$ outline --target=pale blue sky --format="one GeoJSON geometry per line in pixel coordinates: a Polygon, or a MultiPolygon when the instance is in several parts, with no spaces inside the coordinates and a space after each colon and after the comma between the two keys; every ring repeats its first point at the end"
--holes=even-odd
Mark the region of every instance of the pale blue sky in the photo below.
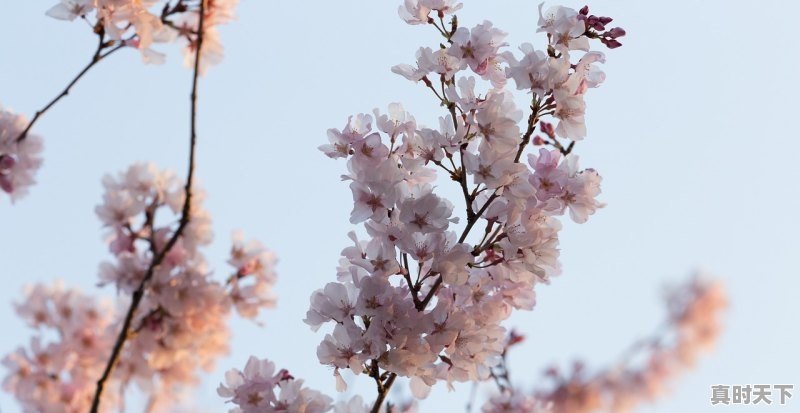
{"type": "MultiPolygon", "coordinates": [[[[650,331],[664,316],[658,293],[663,283],[679,281],[700,265],[726,281],[732,302],[719,348],[672,388],[672,395],[639,412],[713,411],[784,412],[800,409],[800,388],[788,407],[710,408],[710,384],[788,383],[800,387],[798,318],[800,206],[797,118],[796,20],[800,7],[797,2],[685,1],[659,2],[598,0],[589,4],[593,12],[613,16],[628,32],[624,47],[608,53],[607,82],[588,96],[588,139],[577,146],[583,165],[597,168],[604,177],[602,199],[609,204],[584,226],[568,224],[562,234],[564,275],[540,290],[536,311],[517,314],[509,323],[528,334],[529,340],[512,354],[512,375],[522,383],[532,383],[549,362],[565,364],[577,356],[599,366],[617,356],[630,342],[650,331]]],[[[324,334],[313,333],[302,322],[311,292],[334,278],[339,252],[348,242],[351,194],[339,178],[345,163],[330,161],[317,151],[329,127],[342,128],[348,115],[399,101],[422,123],[433,124],[441,112],[423,89],[390,72],[391,65],[412,61],[417,47],[438,41],[432,28],[406,26],[396,15],[398,1],[285,2],[242,0],[239,20],[222,30],[227,58],[202,81],[198,175],[209,195],[206,205],[214,216],[216,241],[207,256],[222,275],[231,230],[241,228],[279,254],[279,308],[263,316],[266,328],[236,321],[231,353],[198,391],[198,400],[212,412],[226,409],[214,391],[225,369],[242,366],[250,354],[269,358],[317,388],[335,396],[330,371],[318,364],[314,350],[324,334]]],[[[0,339],[0,354],[28,341],[30,333],[15,317],[10,302],[20,297],[23,284],[59,278],[93,292],[99,262],[107,257],[100,225],[92,210],[101,198],[101,176],[143,159],[183,172],[187,148],[189,75],[176,48],[171,48],[164,66],[144,66],[134,51],[123,52],[100,65],[34,129],[46,139],[46,163],[31,194],[16,205],[0,204],[0,320],[5,332],[0,339]]],[[[55,95],[92,55],[95,39],[83,22],[65,23],[43,16],[51,1],[16,1],[0,6],[0,104],[30,114],[55,95]]],[[[509,33],[510,44],[542,40],[535,34],[536,2],[519,0],[466,1],[459,21],[469,27],[487,18],[509,33]]],[[[456,394],[439,390],[423,404],[423,411],[461,411],[469,389],[461,387],[456,394]]],[[[0,394],[2,412],[19,411],[13,400],[0,394]]],[[[372,385],[363,387],[366,399],[374,396],[372,385]]]]}

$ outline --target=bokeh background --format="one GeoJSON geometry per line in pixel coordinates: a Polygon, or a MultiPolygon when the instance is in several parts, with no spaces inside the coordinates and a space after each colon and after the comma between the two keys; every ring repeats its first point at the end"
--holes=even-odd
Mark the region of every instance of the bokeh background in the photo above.
{"type": "MultiPolygon", "coordinates": [[[[798,106],[796,18],[800,2],[676,1],[594,0],[590,5],[592,13],[612,16],[628,33],[622,48],[608,52],[607,83],[588,95],[588,139],[577,146],[583,165],[597,168],[604,177],[602,199],[609,204],[585,225],[567,224],[561,239],[564,275],[538,290],[539,303],[532,313],[518,313],[507,323],[522,330],[529,339],[511,355],[512,377],[523,386],[536,383],[545,367],[579,358],[599,367],[616,358],[632,341],[651,332],[663,317],[662,286],[683,280],[699,266],[725,281],[732,301],[718,348],[672,387],[669,396],[638,412],[711,411],[785,412],[800,410],[800,388],[787,406],[710,407],[711,384],[800,384],[798,316],[800,212],[798,106]]],[[[214,216],[216,240],[207,253],[219,277],[224,277],[231,230],[242,228],[279,255],[279,307],[261,317],[266,327],[234,320],[230,357],[223,358],[198,391],[193,402],[210,412],[227,410],[214,391],[226,369],[243,366],[250,354],[273,359],[312,386],[335,396],[331,371],[318,364],[314,349],[323,337],[302,323],[311,292],[333,279],[340,250],[349,243],[351,193],[339,177],[346,164],[329,160],[315,148],[326,141],[325,129],[344,126],[348,115],[401,101],[420,123],[434,125],[441,111],[425,90],[390,72],[391,65],[413,61],[416,48],[438,43],[433,27],[410,27],[397,18],[398,1],[285,2],[242,0],[238,21],[221,29],[227,57],[202,80],[198,176],[208,193],[207,207],[214,216]]],[[[176,47],[166,47],[168,62],[161,66],[145,66],[135,51],[122,52],[97,67],[33,131],[46,139],[46,163],[31,194],[16,205],[0,204],[0,354],[26,343],[31,333],[15,316],[10,303],[21,298],[23,284],[61,279],[86,291],[96,291],[98,262],[109,258],[93,208],[101,200],[101,177],[142,159],[183,173],[186,161],[190,76],[176,47]]],[[[0,8],[0,103],[29,116],[55,95],[92,55],[96,40],[83,22],[66,23],[43,16],[52,1],[5,1],[0,8]]],[[[459,22],[470,27],[486,18],[508,32],[512,48],[524,41],[543,42],[536,31],[536,2],[520,0],[466,1],[459,22]]],[[[423,405],[423,411],[463,411],[470,387],[449,394],[441,384],[423,405]]],[[[2,412],[20,411],[12,398],[0,394],[2,412]]],[[[362,377],[355,389],[371,399],[375,389],[362,377]]],[[[113,286],[96,292],[111,297],[113,286]]],[[[567,1],[565,5],[578,8],[584,4],[567,1]]]]}

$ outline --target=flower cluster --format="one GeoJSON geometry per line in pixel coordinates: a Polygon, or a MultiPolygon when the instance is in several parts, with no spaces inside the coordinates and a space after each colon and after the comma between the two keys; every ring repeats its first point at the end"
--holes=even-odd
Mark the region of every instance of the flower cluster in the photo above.
{"type": "MultiPolygon", "coordinates": [[[[321,413],[331,411],[335,413],[369,413],[372,407],[365,404],[362,398],[358,396],[332,404],[332,399],[318,391],[303,387],[304,381],[294,377],[285,369],[277,370],[274,363],[268,360],[250,357],[243,370],[231,369],[225,374],[225,383],[220,384],[217,391],[220,396],[236,406],[228,411],[232,413],[277,413],[281,412],[300,413],[321,413]]],[[[411,402],[393,406],[392,413],[416,413],[416,403],[411,402]]]]}
{"type": "Polygon", "coordinates": [[[248,361],[243,371],[231,370],[226,373],[226,384],[221,384],[217,391],[220,396],[226,398],[238,407],[230,410],[231,413],[256,413],[289,412],[322,413],[331,409],[332,400],[320,392],[303,387],[303,380],[297,380],[285,370],[276,371],[275,366],[272,362],[251,357],[248,361]]]}
{"type": "Polygon", "coordinates": [[[240,231],[236,231],[233,237],[233,245],[231,249],[231,257],[227,263],[237,270],[229,277],[228,282],[230,286],[230,297],[239,315],[246,318],[254,318],[258,313],[260,309],[275,306],[276,298],[272,291],[272,287],[276,281],[276,275],[274,271],[276,263],[276,257],[259,242],[254,240],[244,243],[244,234],[240,231]]]}
{"type": "Polygon", "coordinates": [[[16,305],[16,311],[26,324],[42,333],[31,339],[29,348],[20,348],[5,357],[2,362],[9,372],[3,383],[4,390],[14,394],[19,401],[24,412],[46,412],[85,413],[90,405],[96,381],[101,373],[115,334],[114,309],[110,302],[99,301],[76,290],[66,289],[58,283],[52,286],[38,285],[26,288],[25,301],[16,305]],[[48,342],[47,335],[57,334],[58,339],[48,342]]]}
{"type": "Polygon", "coordinates": [[[719,334],[721,313],[726,307],[726,295],[721,283],[696,276],[688,282],[675,288],[668,294],[667,305],[669,315],[663,330],[651,337],[640,341],[634,346],[612,367],[590,374],[582,363],[575,363],[568,375],[555,368],[549,369],[547,375],[552,384],[529,393],[502,385],[502,391],[487,403],[486,412],[508,411],[513,412],[527,412],[531,410],[516,408],[504,410],[497,408],[496,399],[516,406],[525,401],[539,400],[554,413],[586,413],[604,411],[627,412],[644,402],[651,401],[663,393],[667,383],[680,373],[693,366],[698,356],[713,346],[719,334]]]}
{"type": "Polygon", "coordinates": [[[360,114],[351,117],[344,128],[328,130],[329,144],[319,147],[330,158],[346,158],[354,206],[349,220],[354,224],[364,223],[369,239],[361,241],[351,232],[352,246],[344,249],[336,280],[313,294],[305,322],[315,330],[326,324],[334,324],[317,351],[320,362],[333,367],[338,380],[340,368],[371,375],[381,387],[396,375],[410,378],[413,394],[422,398],[439,379],[448,383],[486,379],[503,352],[505,330],[500,324],[515,309],[532,309],[535,302],[534,285],[560,272],[558,238],[561,225],[557,217],[567,212],[575,222],[584,223],[602,204],[597,201],[601,178],[593,169],[580,169],[577,156],[571,154],[575,141],[585,137],[584,94],[601,83],[605,76],[595,65],[605,59],[601,52],[589,51],[589,39],[601,37],[582,12],[557,6],[541,14],[539,31],[546,32],[550,44],[545,52],[524,43],[521,58],[504,49],[506,33],[486,21],[472,28],[459,27],[454,15],[449,26],[442,19],[462,6],[449,0],[407,0],[400,8],[401,17],[409,23],[434,25],[445,41],[439,48],[419,48],[416,65],[397,65],[391,70],[430,89],[446,113],[439,120],[439,128],[422,127],[400,104],[390,104],[388,113],[360,114]],[[438,194],[434,182],[440,169],[459,185],[464,198],[466,223],[459,232],[454,203],[438,194]],[[522,129],[523,111],[517,108],[512,92],[504,88],[510,79],[530,95],[530,113],[522,129]],[[537,153],[522,157],[529,142],[541,147],[537,153]],[[469,242],[471,230],[482,222],[482,235],[469,242]],[[485,93],[476,92],[477,75],[489,86],[485,93]],[[557,125],[544,121],[549,115],[557,125]]]}
{"type": "Polygon", "coordinates": [[[109,39],[108,47],[114,44],[122,44],[139,49],[145,62],[150,63],[162,63],[165,59],[165,55],[151,48],[155,44],[172,42],[178,40],[184,43],[184,59],[187,66],[192,66],[198,37],[200,2],[206,1],[203,43],[202,68],[221,62],[223,52],[216,26],[230,22],[235,17],[234,10],[239,0],[61,0],[46,12],[48,16],[63,20],[88,19],[93,16],[92,24],[96,33],[109,39]]]}
{"type": "Polygon", "coordinates": [[[42,150],[42,139],[36,135],[28,135],[27,139],[23,140],[18,139],[23,130],[27,127],[28,121],[24,116],[15,114],[0,106],[0,193],[7,193],[12,202],[26,195],[29,187],[35,183],[34,176],[42,164],[42,159],[40,155],[42,150]]]}
{"type": "Polygon", "coordinates": [[[483,413],[552,413],[552,406],[541,402],[531,395],[518,392],[505,392],[494,395],[483,405],[482,409],[483,413]]]}
{"type": "MultiPolygon", "coordinates": [[[[211,243],[210,216],[201,206],[202,192],[194,188],[189,218],[184,226],[175,223],[177,215],[183,212],[185,193],[181,182],[172,173],[158,170],[153,164],[135,164],[124,172],[104,179],[105,194],[96,211],[104,225],[109,228],[109,246],[115,260],[100,265],[100,284],[114,284],[120,295],[120,310],[131,300],[140,300],[138,307],[131,315],[131,333],[127,338],[106,387],[118,389],[104,394],[121,394],[134,382],[150,399],[151,411],[167,409],[181,390],[197,383],[199,369],[210,369],[217,358],[226,352],[229,334],[226,322],[234,306],[243,317],[255,318],[261,308],[272,306],[271,286],[275,280],[273,269],[274,257],[255,241],[245,244],[240,233],[236,235],[229,262],[236,270],[225,284],[214,281],[200,248],[211,243]]],[[[46,346],[37,337],[31,346],[33,358],[23,349],[5,359],[14,365],[6,381],[6,389],[16,394],[28,412],[57,412],[58,402],[72,407],[63,412],[86,412],[95,390],[95,386],[109,358],[128,312],[98,308],[93,299],[74,293],[38,286],[29,293],[26,302],[18,307],[19,314],[34,328],[48,328],[57,332],[59,339],[46,346]],[[29,370],[57,378],[45,384],[37,384],[40,376],[30,375],[29,370]],[[40,391],[59,396],[37,397],[29,389],[43,385],[40,391]],[[62,387],[69,390],[52,391],[62,387]]],[[[102,411],[109,411],[115,404],[112,396],[103,399],[102,411]]]]}

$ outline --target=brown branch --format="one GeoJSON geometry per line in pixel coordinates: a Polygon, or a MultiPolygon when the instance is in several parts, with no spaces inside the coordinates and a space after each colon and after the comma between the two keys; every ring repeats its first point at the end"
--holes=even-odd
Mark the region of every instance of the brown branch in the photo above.
{"type": "Polygon", "coordinates": [[[382,405],[388,394],[389,390],[397,377],[397,373],[390,373],[385,383],[382,384],[382,391],[379,392],[376,400],[371,410],[371,413],[378,413],[382,405]]]}
{"type": "MultiPolygon", "coordinates": [[[[514,162],[518,163],[525,148],[529,142],[534,130],[539,117],[539,113],[541,105],[541,99],[537,99],[535,95],[531,107],[532,112],[529,117],[526,131],[523,135],[515,157],[514,162]]],[[[494,200],[500,196],[495,191],[489,198],[485,204],[472,217],[468,217],[467,224],[464,231],[459,239],[459,243],[464,242],[467,236],[477,221],[489,207],[494,200]]]]}
{"type": "Polygon", "coordinates": [[[431,289],[423,300],[418,308],[419,311],[423,311],[436,293],[443,282],[443,278],[440,274],[431,289]]]}
{"type": "Polygon", "coordinates": [[[100,402],[104,386],[111,374],[129,334],[131,325],[134,315],[144,296],[146,284],[153,276],[156,269],[163,261],[168,253],[175,245],[188,224],[190,219],[193,181],[195,163],[197,104],[197,95],[200,61],[204,30],[204,23],[206,0],[201,0],[199,8],[199,16],[198,33],[193,74],[190,110],[190,143],[188,171],[185,186],[185,198],[178,227],[165,246],[154,258],[145,275],[132,295],[132,300],[124,320],[123,324],[113,348],[111,355],[101,377],[98,381],[91,408],[89,413],[98,413],[100,402]]]}
{"type": "Polygon", "coordinates": [[[68,84],[60,93],[41,109],[37,111],[32,119],[16,139],[18,143],[25,139],[34,125],[39,119],[43,115],[63,98],[67,96],[74,85],[98,63],[121,48],[125,47],[125,42],[122,42],[118,45],[105,53],[102,52],[107,48],[112,47],[113,43],[105,41],[105,33],[101,26],[95,29],[98,36],[98,45],[90,61],[68,84]]]}

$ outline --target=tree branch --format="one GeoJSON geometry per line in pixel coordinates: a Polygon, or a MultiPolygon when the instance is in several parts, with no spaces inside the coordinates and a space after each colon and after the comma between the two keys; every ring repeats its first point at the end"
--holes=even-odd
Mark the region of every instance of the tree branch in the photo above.
{"type": "Polygon", "coordinates": [[[129,335],[131,324],[136,311],[144,296],[146,284],[153,276],[156,269],[163,261],[170,250],[174,247],[190,220],[192,194],[195,160],[195,152],[197,136],[196,130],[197,108],[197,93],[200,63],[202,44],[203,40],[206,0],[201,0],[199,7],[199,17],[198,32],[193,75],[190,110],[190,139],[189,162],[185,190],[185,198],[178,227],[165,246],[154,258],[145,275],[132,295],[132,300],[106,366],[102,375],[98,381],[91,408],[90,413],[98,413],[100,402],[104,386],[111,374],[129,335]]]}
{"type": "Polygon", "coordinates": [[[383,403],[386,398],[391,387],[397,376],[397,373],[390,373],[386,381],[383,385],[382,390],[378,394],[378,396],[371,410],[371,413],[378,413],[383,403]]]}
{"type": "Polygon", "coordinates": [[[98,37],[98,45],[90,61],[68,84],[62,91],[45,106],[36,112],[34,116],[27,126],[16,139],[18,143],[24,140],[34,125],[39,119],[44,114],[63,98],[67,96],[74,85],[98,63],[121,48],[125,47],[125,42],[122,42],[105,53],[101,52],[114,44],[105,41],[105,34],[101,26],[96,30],[98,37]]]}

